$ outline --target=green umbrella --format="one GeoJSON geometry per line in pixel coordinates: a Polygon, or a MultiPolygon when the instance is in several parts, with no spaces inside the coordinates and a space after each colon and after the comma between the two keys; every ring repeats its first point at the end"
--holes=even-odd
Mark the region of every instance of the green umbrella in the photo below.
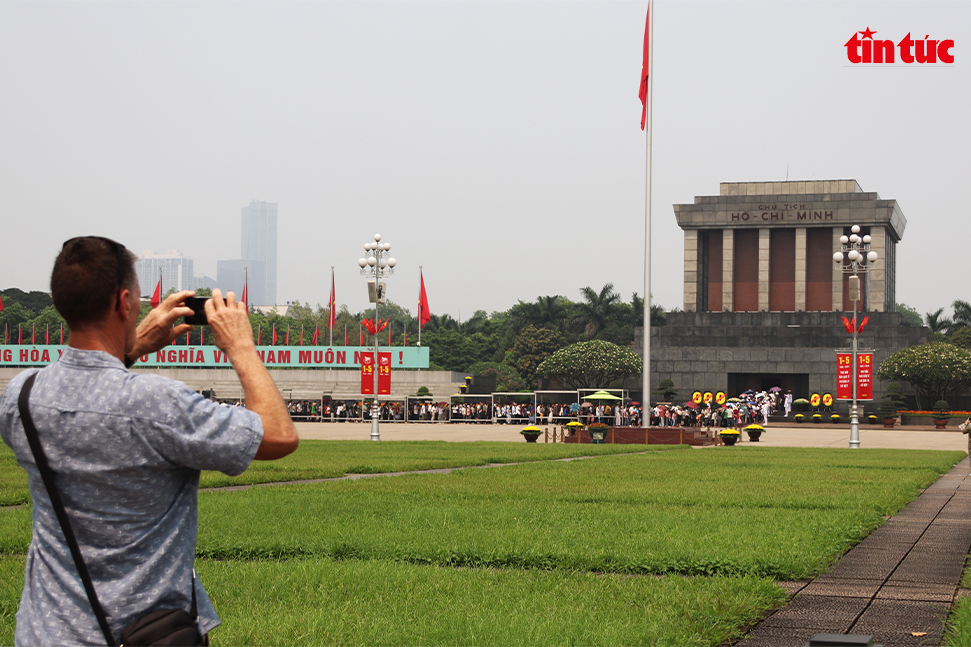
{"type": "Polygon", "coordinates": [[[590,395],[584,396],[584,399],[609,400],[621,400],[622,398],[601,390],[594,393],[590,395]]]}

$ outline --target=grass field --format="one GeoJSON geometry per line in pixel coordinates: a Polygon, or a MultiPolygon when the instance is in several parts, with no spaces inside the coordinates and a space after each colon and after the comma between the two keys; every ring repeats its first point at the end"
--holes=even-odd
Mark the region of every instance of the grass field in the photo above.
{"type": "MultiPolygon", "coordinates": [[[[199,571],[226,625],[212,633],[214,644],[613,644],[722,645],[785,599],[775,580],[806,578],[818,573],[957,462],[962,452],[744,447],[740,448],[603,456],[591,460],[531,463],[497,468],[200,494],[199,571]]],[[[426,461],[466,465],[493,462],[534,446],[494,443],[320,443],[304,443],[299,471],[335,469],[335,465],[376,466],[429,465],[426,461]]],[[[12,617],[22,584],[23,555],[30,538],[30,508],[0,510],[0,581],[0,645],[12,639],[12,617]]]]}

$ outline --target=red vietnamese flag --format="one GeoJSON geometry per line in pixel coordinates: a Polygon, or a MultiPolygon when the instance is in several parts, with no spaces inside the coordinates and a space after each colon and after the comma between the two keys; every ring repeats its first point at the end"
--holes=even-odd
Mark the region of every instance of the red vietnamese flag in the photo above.
{"type": "Polygon", "coordinates": [[[3,308],[2,297],[0,297],[0,312],[2,312],[3,308]]]}
{"type": "Polygon", "coordinates": [[[248,303],[248,268],[244,268],[244,283],[241,300],[246,307],[247,313],[249,312],[248,303]]]}
{"type": "Polygon", "coordinates": [[[257,346],[261,345],[262,332],[262,328],[261,325],[258,329],[258,335],[257,346]]]}
{"type": "Polygon", "coordinates": [[[63,323],[61,323],[60,328],[60,344],[63,345],[64,343],[64,330],[63,323]]]}
{"type": "Polygon", "coordinates": [[[332,267],[332,287],[328,306],[329,310],[328,327],[331,332],[336,323],[336,307],[335,284],[334,271],[332,267]]]}
{"type": "Polygon", "coordinates": [[[422,327],[431,320],[427,296],[423,279],[423,273],[421,277],[420,295],[419,302],[419,324],[421,329],[422,327]]]}
{"type": "Polygon", "coordinates": [[[161,269],[159,275],[160,277],[154,292],[150,303],[152,308],[156,308],[160,305],[162,298],[162,274],[161,269]]]}
{"type": "Polygon", "coordinates": [[[32,322],[32,330],[31,345],[36,344],[36,333],[35,326],[32,322]]]}
{"type": "Polygon", "coordinates": [[[205,344],[204,335],[204,328],[200,328],[200,345],[204,345],[205,344]]]}
{"type": "Polygon", "coordinates": [[[272,335],[272,345],[277,345],[278,340],[277,333],[275,327],[275,323],[273,324],[272,335]]]}
{"type": "Polygon", "coordinates": [[[318,345],[319,339],[319,327],[315,327],[315,331],[313,336],[312,339],[312,344],[310,344],[314,346],[318,345]]]}
{"type": "Polygon", "coordinates": [[[364,346],[364,341],[363,328],[359,327],[360,342],[359,344],[360,346],[364,346]]]}
{"type": "Polygon", "coordinates": [[[23,336],[22,325],[18,323],[18,344],[23,344],[23,336]]]}
{"type": "Polygon", "coordinates": [[[643,131],[646,127],[647,107],[648,82],[649,74],[649,44],[650,6],[649,4],[645,27],[642,72],[639,93],[639,97],[642,103],[642,112],[641,127],[643,131]]]}
{"type": "Polygon", "coordinates": [[[408,347],[407,346],[407,325],[405,325],[404,328],[404,346],[408,347]]]}
{"type": "Polygon", "coordinates": [[[288,322],[288,325],[285,337],[285,346],[289,346],[289,344],[290,324],[288,322]]]}
{"type": "Polygon", "coordinates": [[[5,343],[5,345],[9,343],[9,333],[8,324],[5,324],[4,345],[5,343]]]}
{"type": "Polygon", "coordinates": [[[347,328],[345,323],[345,347],[349,346],[349,340],[347,328]]]}
{"type": "Polygon", "coordinates": [[[393,345],[392,340],[392,333],[393,327],[389,327],[388,338],[388,344],[389,346],[393,345]]]}
{"type": "Polygon", "coordinates": [[[45,330],[45,345],[49,345],[49,324],[47,324],[45,330]]]}
{"type": "Polygon", "coordinates": [[[301,325],[301,329],[299,345],[303,347],[304,337],[304,329],[303,325],[301,325]]]}

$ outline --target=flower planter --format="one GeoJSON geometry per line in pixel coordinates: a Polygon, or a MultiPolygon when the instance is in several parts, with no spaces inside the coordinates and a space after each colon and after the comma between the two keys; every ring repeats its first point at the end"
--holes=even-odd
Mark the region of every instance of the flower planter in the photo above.
{"type": "Polygon", "coordinates": [[[935,429],[945,429],[949,419],[934,419],[935,429]]]}
{"type": "Polygon", "coordinates": [[[893,428],[896,422],[896,418],[885,418],[887,419],[882,419],[883,426],[888,429],[893,428]]]}
{"type": "Polygon", "coordinates": [[[527,443],[536,443],[538,438],[542,434],[538,433],[529,433],[527,434],[523,434],[527,443]]]}
{"type": "Polygon", "coordinates": [[[591,441],[592,444],[604,444],[605,442],[606,430],[588,430],[590,434],[592,440],[591,441]]]}
{"type": "Polygon", "coordinates": [[[750,442],[759,442],[762,431],[748,431],[750,442]]]}
{"type": "Polygon", "coordinates": [[[734,446],[736,443],[739,437],[735,435],[724,435],[720,437],[726,446],[734,446]]]}

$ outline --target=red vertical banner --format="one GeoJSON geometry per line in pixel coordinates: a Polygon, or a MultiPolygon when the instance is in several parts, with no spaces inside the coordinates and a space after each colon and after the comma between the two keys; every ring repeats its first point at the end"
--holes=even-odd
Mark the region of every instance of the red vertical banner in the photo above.
{"type": "Polygon", "coordinates": [[[873,400],[873,385],[872,381],[873,375],[873,353],[857,353],[858,364],[857,369],[857,400],[873,400]]]}
{"type": "Polygon", "coordinates": [[[378,389],[379,395],[391,395],[391,352],[379,352],[379,360],[378,389]]]}
{"type": "Polygon", "coordinates": [[[373,353],[366,353],[361,355],[361,395],[374,395],[374,378],[373,353]]]}
{"type": "Polygon", "coordinates": [[[838,362],[837,367],[837,400],[852,400],[852,353],[837,353],[838,362]]]}

